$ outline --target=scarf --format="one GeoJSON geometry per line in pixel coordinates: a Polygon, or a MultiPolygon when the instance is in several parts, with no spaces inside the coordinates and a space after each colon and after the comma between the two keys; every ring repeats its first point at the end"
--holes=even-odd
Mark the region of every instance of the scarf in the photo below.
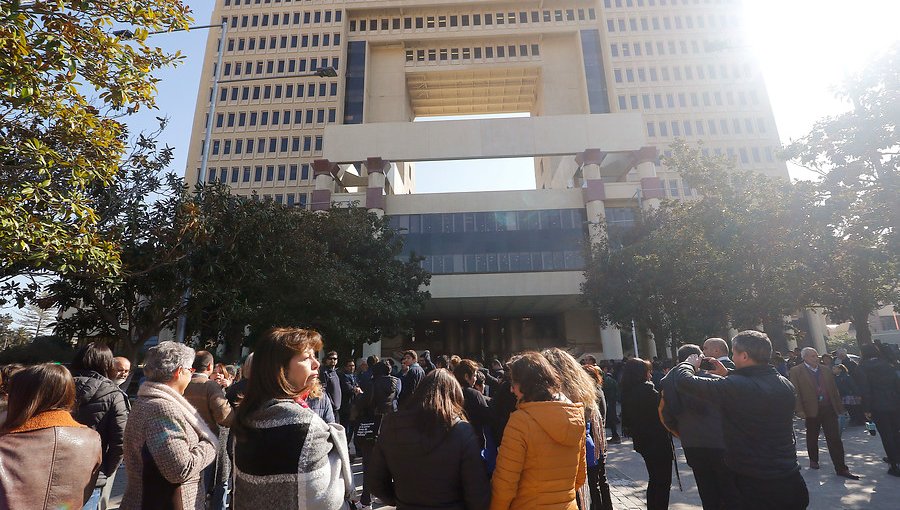
{"type": "Polygon", "coordinates": [[[191,425],[198,435],[214,445],[218,450],[218,436],[210,430],[194,407],[179,393],[169,386],[161,383],[146,381],[140,387],[138,391],[138,397],[154,398],[158,398],[166,400],[176,405],[182,410],[182,414],[187,423],[191,425]]]}

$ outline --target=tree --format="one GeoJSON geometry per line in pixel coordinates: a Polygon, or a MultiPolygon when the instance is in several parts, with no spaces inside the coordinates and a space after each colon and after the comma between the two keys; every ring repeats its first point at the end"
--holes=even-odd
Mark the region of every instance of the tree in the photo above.
{"type": "Polygon", "coordinates": [[[32,338],[36,338],[46,334],[53,328],[55,321],[55,315],[51,309],[43,307],[36,303],[29,303],[23,310],[20,322],[23,327],[32,338]]]}
{"type": "Polygon", "coordinates": [[[67,313],[58,321],[56,331],[61,334],[79,336],[99,336],[114,339],[123,353],[132,357],[144,342],[164,328],[172,326],[185,309],[184,294],[189,285],[190,255],[203,235],[203,224],[195,198],[188,190],[179,176],[164,173],[172,158],[172,148],[158,146],[158,135],[165,126],[165,120],[160,118],[160,130],[150,133],[141,133],[132,141],[130,153],[120,165],[119,178],[107,186],[98,184],[88,189],[91,207],[97,212],[96,231],[107,241],[116,245],[121,263],[120,271],[108,275],[90,272],[64,273],[46,287],[53,303],[67,313]]]}
{"type": "Polygon", "coordinates": [[[0,352],[10,347],[26,344],[30,339],[24,328],[12,328],[14,320],[10,314],[2,314],[0,317],[0,352]]]}
{"type": "Polygon", "coordinates": [[[211,233],[193,259],[191,306],[191,324],[202,340],[220,335],[226,342],[226,360],[238,358],[248,327],[251,339],[274,326],[311,327],[321,331],[330,348],[348,354],[365,342],[406,332],[412,328],[412,319],[429,296],[422,288],[427,285],[430,276],[414,261],[397,260],[401,250],[401,240],[385,221],[362,209],[334,209],[326,213],[315,213],[290,208],[268,201],[261,201],[229,195],[226,188],[208,188],[210,199],[203,202],[203,215],[210,223],[207,230],[211,233]]]}
{"type": "Polygon", "coordinates": [[[148,30],[184,29],[191,20],[188,8],[179,0],[145,0],[82,2],[0,0],[0,43],[4,52],[0,67],[0,261],[0,282],[6,295],[20,286],[19,276],[32,276],[43,272],[113,274],[120,269],[119,247],[99,230],[100,217],[91,202],[91,190],[114,182],[127,146],[124,126],[115,118],[154,105],[155,71],[178,61],[179,53],[169,54],[145,44],[148,30]],[[108,27],[123,23],[135,26],[135,39],[127,45],[109,32],[108,27]]]}
{"type": "Polygon", "coordinates": [[[860,74],[850,78],[837,93],[851,105],[850,111],[820,120],[806,136],[785,148],[785,156],[822,176],[815,187],[817,206],[812,230],[815,254],[817,300],[834,321],[851,320],[856,327],[858,344],[872,343],[867,317],[875,310],[887,304],[900,304],[900,171],[900,135],[897,130],[900,119],[900,43],[895,43],[885,54],[860,74]]]}
{"type": "Polygon", "coordinates": [[[727,311],[719,283],[724,281],[722,261],[710,247],[698,225],[691,221],[683,203],[664,203],[660,209],[644,213],[631,231],[611,234],[612,242],[604,236],[592,246],[582,291],[588,302],[599,311],[601,320],[628,329],[632,318],[640,331],[653,333],[659,354],[668,351],[673,358],[678,346],[718,333],[727,328],[727,311]]]}
{"type": "Polygon", "coordinates": [[[601,242],[592,248],[583,294],[598,309],[602,320],[626,327],[633,317],[644,330],[654,333],[660,352],[667,344],[674,351],[681,342],[723,332],[729,324],[741,329],[764,327],[779,350],[786,349],[783,317],[810,303],[808,279],[811,275],[808,243],[798,232],[808,231],[811,197],[808,188],[734,169],[730,161],[705,155],[702,150],[679,141],[672,145],[672,156],[665,159],[668,168],[681,174],[686,182],[701,194],[698,200],[665,203],[657,210],[644,213],[636,228],[620,242],[622,248],[610,250],[608,243],[601,242]]]}

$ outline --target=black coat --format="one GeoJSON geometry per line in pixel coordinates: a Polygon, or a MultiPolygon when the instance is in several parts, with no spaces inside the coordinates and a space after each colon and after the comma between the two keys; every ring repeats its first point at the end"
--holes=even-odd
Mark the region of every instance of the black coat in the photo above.
{"type": "Polygon", "coordinates": [[[437,431],[432,435],[422,433],[417,426],[415,411],[405,410],[385,416],[378,439],[369,458],[364,475],[372,493],[386,504],[396,506],[397,510],[439,509],[446,510],[485,510],[489,508],[491,489],[486,469],[480,455],[480,445],[474,428],[467,422],[458,422],[448,431],[437,431]]]}
{"type": "Polygon", "coordinates": [[[622,390],[621,397],[621,415],[623,427],[627,428],[633,439],[634,450],[643,455],[672,457],[672,449],[670,436],[660,420],[658,411],[660,399],[660,395],[649,380],[641,384],[622,390]]]}
{"type": "Polygon", "coordinates": [[[770,365],[756,365],[737,369],[724,378],[708,379],[695,376],[693,368],[689,363],[682,363],[672,369],[679,372],[675,382],[679,393],[692,395],[712,403],[720,408],[722,417],[726,464],[738,475],[764,479],[778,479],[785,478],[799,471],[800,467],[797,460],[793,420],[795,405],[795,390],[793,385],[770,365]]]}
{"type": "Polygon", "coordinates": [[[425,372],[418,363],[414,363],[409,368],[407,372],[401,378],[401,391],[398,399],[400,404],[402,405],[408,401],[421,381],[425,376],[425,372]]]}
{"type": "Polygon", "coordinates": [[[862,399],[864,412],[889,412],[900,411],[900,377],[897,372],[888,362],[878,358],[873,358],[862,361],[855,373],[862,399]]]}
{"type": "Polygon", "coordinates": [[[76,402],[72,415],[76,421],[97,431],[101,437],[102,451],[102,462],[96,485],[98,487],[105,486],[107,477],[115,472],[123,459],[123,438],[130,406],[126,395],[113,381],[93,371],[75,371],[74,376],[76,392],[76,402]]]}
{"type": "Polygon", "coordinates": [[[335,369],[328,369],[323,366],[320,372],[320,381],[325,391],[331,399],[332,406],[334,415],[337,415],[343,401],[342,396],[341,383],[338,371],[335,369]]]}
{"type": "Polygon", "coordinates": [[[490,413],[487,400],[482,393],[470,386],[463,386],[464,406],[464,411],[469,422],[474,428],[482,446],[484,445],[484,431],[490,424],[490,413]]]}

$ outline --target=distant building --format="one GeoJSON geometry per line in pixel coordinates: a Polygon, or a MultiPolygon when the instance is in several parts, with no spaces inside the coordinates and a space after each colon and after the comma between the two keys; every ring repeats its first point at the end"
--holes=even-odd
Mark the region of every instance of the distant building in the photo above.
{"type": "MultiPolygon", "coordinates": [[[[392,0],[218,0],[212,23],[226,22],[220,89],[215,100],[206,180],[227,182],[236,193],[317,210],[354,202],[384,215],[407,233],[407,249],[425,257],[423,263],[433,274],[432,299],[413,337],[387,340],[378,350],[412,347],[484,356],[549,345],[567,345],[608,358],[622,357],[621,334],[612,327],[602,331],[578,299],[584,266],[581,248],[589,233],[605,220],[614,229],[627,227],[641,209],[657,205],[661,199],[691,197],[692,189],[657,162],[675,138],[704,141],[704,150],[733,157],[740,166],[773,176],[787,177],[786,166],[773,157],[779,141],[763,78],[743,39],[740,1],[623,0],[550,2],[392,0]],[[415,195],[415,162],[533,156],[536,191],[415,195]],[[418,117],[529,113],[532,117],[411,123],[418,117]],[[337,68],[337,77],[297,77],[325,67],[337,68]]],[[[186,173],[189,180],[198,179],[220,34],[213,30],[208,41],[186,173]]],[[[641,347],[643,356],[656,353],[650,341],[641,347]]]]}

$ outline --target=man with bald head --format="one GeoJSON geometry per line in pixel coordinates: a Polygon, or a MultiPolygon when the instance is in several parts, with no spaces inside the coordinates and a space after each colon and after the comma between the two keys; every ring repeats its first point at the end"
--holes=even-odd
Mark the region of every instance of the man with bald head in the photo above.
{"type": "Polygon", "coordinates": [[[802,363],[790,368],[789,377],[796,390],[796,413],[805,419],[809,460],[811,469],[819,469],[819,456],[818,441],[820,430],[824,431],[827,446],[837,475],[856,480],[860,478],[851,473],[845,462],[845,455],[838,423],[838,415],[846,413],[832,371],[819,365],[819,355],[815,348],[807,347],[801,350],[802,363]]]}
{"type": "Polygon", "coordinates": [[[704,356],[718,359],[724,367],[730,370],[734,370],[736,368],[734,363],[729,357],[729,351],[728,344],[724,339],[713,337],[715,338],[710,338],[705,341],[702,348],[704,356]]]}

